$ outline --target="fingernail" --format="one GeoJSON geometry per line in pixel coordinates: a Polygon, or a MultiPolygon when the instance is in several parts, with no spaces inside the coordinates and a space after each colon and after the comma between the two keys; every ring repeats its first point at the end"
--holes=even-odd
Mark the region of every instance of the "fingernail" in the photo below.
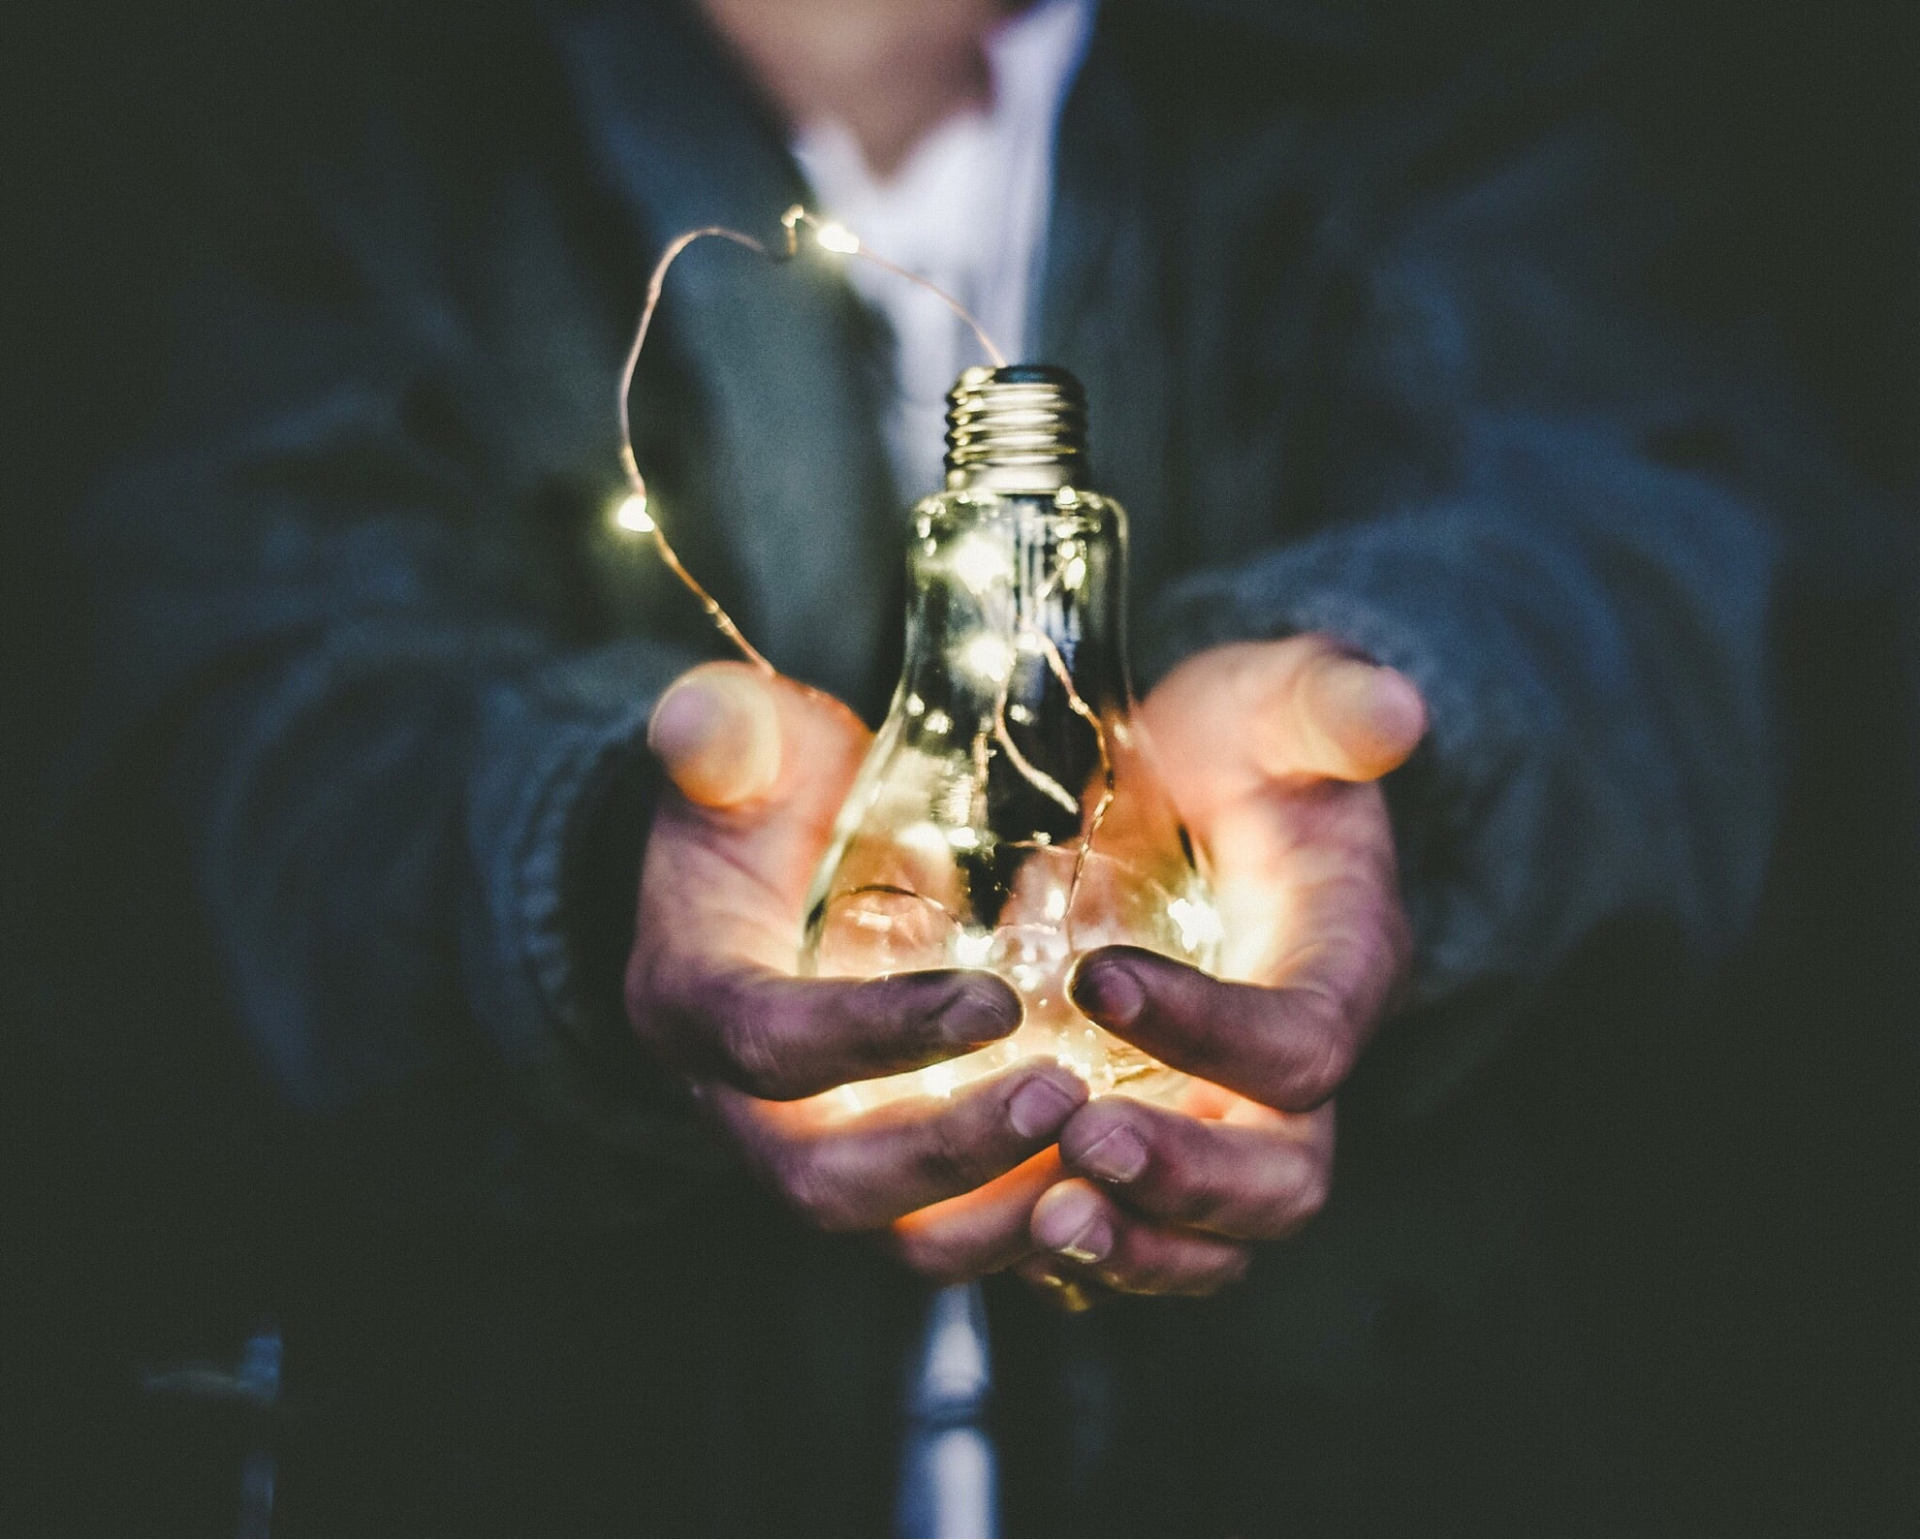
{"type": "Polygon", "coordinates": [[[1370,774],[1398,763],[1417,744],[1427,725],[1425,706],[1417,686],[1396,670],[1357,659],[1345,658],[1328,661],[1315,682],[1320,718],[1347,757],[1358,761],[1350,768],[1370,774]]]}
{"type": "Polygon", "coordinates": [[[1029,1080],[1016,1091],[1008,1103],[1008,1119],[1015,1133],[1024,1140],[1032,1140],[1056,1132],[1081,1103],[1082,1098],[1075,1097],[1051,1079],[1042,1076],[1029,1080]]]}
{"type": "Polygon", "coordinates": [[[1124,1125],[1119,1125],[1103,1135],[1073,1160],[1075,1165],[1091,1174],[1116,1183],[1132,1182],[1144,1171],[1149,1157],[1147,1147],[1133,1130],[1124,1125]]]}
{"type": "Polygon", "coordinates": [[[1114,1246],[1113,1228],[1096,1197],[1086,1191],[1071,1191],[1037,1213],[1034,1220],[1035,1238],[1050,1251],[1083,1265],[1094,1264],[1106,1258],[1114,1246]]]}
{"type": "Polygon", "coordinates": [[[1077,971],[1071,983],[1071,993],[1075,1002],[1086,1014],[1103,1023],[1124,1028],[1136,1020],[1146,1004],[1145,993],[1138,979],[1122,964],[1110,961],[1097,963],[1077,971]]]}
{"type": "Polygon", "coordinates": [[[1020,1012],[1018,1000],[1010,992],[980,984],[963,984],[937,1012],[937,1029],[940,1037],[948,1043],[965,1046],[980,1046],[1003,1038],[1019,1024],[1020,1012]]]}

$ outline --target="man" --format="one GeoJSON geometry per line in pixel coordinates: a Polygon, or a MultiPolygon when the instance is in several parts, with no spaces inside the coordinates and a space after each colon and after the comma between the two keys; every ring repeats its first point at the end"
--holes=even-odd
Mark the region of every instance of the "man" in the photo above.
{"type": "Polygon", "coordinates": [[[293,1280],[289,1377],[324,1408],[385,1375],[402,1388],[374,1414],[317,1411],[306,1457],[308,1522],[479,1523],[521,1504],[536,1524],[873,1529],[883,1522],[913,1284],[1011,1272],[1065,1300],[1228,1290],[1215,1305],[1101,1312],[1056,1328],[998,1294],[1014,1522],[1055,1527],[1270,1527],[1282,1511],[1347,1525],[1412,1508],[1446,1522],[1590,1512],[1582,1387],[1540,1276],[1532,1147],[1486,1108],[1570,967],[1597,968],[1625,1007],[1701,968],[1737,933],[1758,891],[1775,791],[1764,653],[1780,492],[1759,469],[1784,440],[1751,376],[1657,311],[1646,277],[1661,231],[1593,97],[1586,50],[1289,10],[1272,16],[1113,3],[1066,70],[1027,349],[1088,385],[1098,484],[1129,506],[1149,724],[1221,886],[1259,916],[1287,889],[1310,902],[1253,940],[1264,961],[1229,983],[1136,952],[1085,959],[1075,998],[1101,1024],[1220,1088],[1215,1119],[1096,1100],[1054,1068],[1023,1065],[936,1113],[879,1128],[820,1128],[801,1099],[844,1080],[965,1051],[1012,1028],[1012,995],[987,976],[798,982],[779,945],[893,671],[903,454],[888,463],[874,315],[829,268],[689,257],[631,400],[641,456],[680,551],[784,672],[845,706],[720,665],[699,612],[606,515],[619,490],[609,388],[652,254],[677,231],[714,221],[761,233],[805,187],[788,144],[838,122],[880,183],[956,115],[992,110],[996,7],[764,7],[586,6],[472,19],[426,48],[379,42],[281,112],[289,137],[232,202],[186,301],[165,442],[97,496],[86,522],[107,665],[92,742],[104,765],[139,760],[184,847],[169,893],[204,910],[227,1001],[260,1070],[300,1185],[352,1216],[300,1239],[326,1281],[293,1280]],[[334,1252],[373,1223],[422,1244],[485,1334],[399,1367],[378,1313],[412,1274],[334,1252]],[[581,1260],[569,1334],[540,1286],[492,1287],[545,1251],[581,1260]],[[1210,1413],[1158,1427],[1155,1394],[1210,1413]],[[829,20],[864,46],[809,49],[829,20]]]}

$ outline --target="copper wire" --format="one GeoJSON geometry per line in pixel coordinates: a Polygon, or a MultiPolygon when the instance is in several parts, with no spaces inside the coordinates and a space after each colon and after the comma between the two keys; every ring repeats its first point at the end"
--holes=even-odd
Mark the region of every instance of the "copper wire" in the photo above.
{"type": "Polygon", "coordinates": [[[1093,733],[1103,780],[1102,791],[1088,819],[1071,873],[1063,916],[1063,932],[1068,951],[1074,952],[1073,915],[1088,858],[1116,794],[1116,774],[1105,729],[1098,715],[1080,694],[1073,683],[1065,661],[1051,638],[1036,632],[1050,668],[1066,692],[1070,708],[1088,724],[1093,733]]]}
{"type": "MultiPolygon", "coordinates": [[[[662,298],[666,277],[674,262],[690,247],[704,238],[723,239],[776,263],[797,257],[801,225],[813,231],[827,249],[861,258],[935,296],[968,327],[996,368],[1006,368],[1006,357],[974,315],[934,282],[877,254],[842,227],[825,224],[798,203],[781,215],[786,247],[777,255],[758,239],[727,227],[708,225],[681,233],[664,249],[649,278],[642,311],[619,377],[617,410],[622,470],[646,517],[654,547],[669,570],[697,600],[725,639],[752,665],[770,677],[778,671],[748,639],[726,611],[683,564],[649,505],[647,487],[633,447],[629,399],[642,352],[662,298]]],[[[1065,690],[1069,706],[1093,731],[1103,781],[1102,792],[1087,820],[1069,883],[1062,929],[1070,951],[1073,947],[1073,911],[1092,846],[1116,795],[1116,776],[1104,724],[1080,694],[1055,642],[1031,624],[1022,629],[1036,640],[1051,672],[1065,690]]],[[[1082,805],[1057,782],[1033,765],[1014,743],[1006,720],[1011,677],[999,692],[992,735],[1021,775],[1046,796],[1077,813],[1082,805]]],[[[1058,574],[1053,575],[1036,597],[1043,600],[1051,592],[1058,574]]],[[[975,744],[976,759],[984,761],[985,736],[975,744]]],[[[984,790],[985,765],[976,765],[984,790]]]]}
{"type": "Polygon", "coordinates": [[[660,557],[677,579],[694,595],[723,636],[754,666],[771,677],[778,671],[753,645],[726,611],[682,563],[665,534],[661,521],[650,512],[646,485],[633,448],[629,398],[641,353],[660,302],[668,270],[686,249],[703,238],[722,238],[771,259],[767,246],[752,237],[724,227],[708,226],[681,233],[665,248],[649,279],[644,307],[622,369],[618,389],[618,415],[621,460],[627,479],[648,516],[652,538],[660,557]]]}
{"type": "MultiPolygon", "coordinates": [[[[859,256],[876,266],[899,277],[931,294],[967,325],[996,368],[1007,367],[1007,359],[976,317],[946,291],[922,275],[896,264],[874,252],[844,228],[825,224],[801,205],[795,204],[782,214],[782,224],[787,233],[787,256],[795,256],[798,248],[798,227],[804,224],[818,235],[831,230],[854,243],[845,253],[859,256]]],[[[843,249],[830,245],[828,249],[843,249]]]]}
{"type": "Polygon", "coordinates": [[[718,630],[752,665],[770,676],[778,670],[754,647],[723,607],[686,568],[669,542],[660,520],[651,513],[647,489],[633,446],[629,399],[639,360],[661,300],[668,271],[688,248],[703,238],[721,238],[778,263],[798,256],[798,229],[805,224],[829,250],[860,257],[934,295],[966,324],[996,367],[1005,367],[1007,359],[978,320],[954,298],[930,280],[875,253],[842,227],[825,224],[799,203],[785,210],[780,220],[786,236],[784,251],[777,255],[758,239],[727,227],[708,225],[681,233],[662,251],[649,279],[642,312],[620,374],[617,409],[622,469],[648,520],[653,543],[664,564],[701,605],[718,630]]]}

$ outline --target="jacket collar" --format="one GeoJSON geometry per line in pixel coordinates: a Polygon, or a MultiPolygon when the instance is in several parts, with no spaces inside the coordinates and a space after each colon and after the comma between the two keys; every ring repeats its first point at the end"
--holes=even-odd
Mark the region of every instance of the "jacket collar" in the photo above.
{"type": "MultiPolygon", "coordinates": [[[[871,710],[893,683],[879,674],[896,658],[902,529],[879,432],[871,359],[863,356],[858,306],[845,282],[818,260],[773,267],[715,241],[695,248],[673,268],[661,321],[679,343],[710,434],[713,533],[731,559],[734,592],[724,596],[752,638],[780,668],[871,710]]],[[[676,4],[637,5],[615,1],[550,10],[547,22],[577,102],[599,171],[630,218],[636,239],[635,293],[659,250],[680,230],[720,223],[778,245],[781,210],[809,195],[798,171],[689,8],[676,4]]]]}

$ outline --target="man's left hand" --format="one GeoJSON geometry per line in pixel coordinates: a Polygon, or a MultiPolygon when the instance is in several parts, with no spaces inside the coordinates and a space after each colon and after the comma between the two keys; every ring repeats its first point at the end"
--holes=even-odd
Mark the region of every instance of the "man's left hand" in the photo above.
{"type": "Polygon", "coordinates": [[[1412,944],[1398,889],[1394,843],[1378,778],[1405,761],[1426,731],[1426,707],[1411,682],[1312,635],[1214,649],[1188,660],[1153,692],[1142,713],[1177,803],[1208,858],[1227,936],[1220,978],[1142,950],[1115,946],[1087,954],[1073,977],[1073,998],[1094,1021],[1193,1078],[1171,1103],[1106,1096],[1076,1112],[1059,1135],[1066,1180],[1051,1185],[1033,1209],[1030,1233],[1041,1250],[1018,1270],[1073,1306],[1096,1288],[1147,1294],[1209,1294],[1245,1273],[1254,1243],[1290,1236],[1324,1205],[1330,1184],[1334,1143],[1334,1097],[1405,976],[1412,944]]]}

